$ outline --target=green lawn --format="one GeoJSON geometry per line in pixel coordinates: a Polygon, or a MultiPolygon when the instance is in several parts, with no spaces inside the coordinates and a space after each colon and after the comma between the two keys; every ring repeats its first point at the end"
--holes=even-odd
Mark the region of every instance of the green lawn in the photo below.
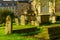
{"type": "Polygon", "coordinates": [[[0,40],[38,40],[36,38],[28,37],[21,36],[18,34],[12,34],[10,35],[4,35],[0,36],[0,40]]]}
{"type": "MultiPolygon", "coordinates": [[[[5,35],[5,26],[1,27],[0,28],[0,40],[37,40],[39,39],[32,37],[34,36],[29,37],[25,35],[29,34],[27,35],[33,34],[38,32],[40,31],[26,33],[19,33],[21,34],[17,33],[13,33],[9,35],[5,35]]],[[[13,25],[13,30],[17,30],[21,29],[32,28],[36,26],[26,25],[27,26],[19,25],[20,26],[13,25]]]]}
{"type": "MultiPolygon", "coordinates": [[[[60,25],[60,24],[48,24],[50,25],[46,24],[48,25],[42,25],[39,27],[38,28],[39,30],[33,32],[21,33],[13,33],[9,35],[6,35],[5,32],[5,26],[0,27],[0,40],[38,40],[38,39],[30,35],[35,34],[42,32],[43,30],[43,26],[47,26],[58,25],[56,26],[60,25]]],[[[17,26],[16,24],[13,24],[13,30],[20,30],[22,29],[33,28],[37,26],[26,25],[26,26],[21,25],[17,26]]],[[[25,30],[24,29],[24,31],[25,31],[25,30]]],[[[40,35],[39,34],[39,36],[40,36],[40,35]]]]}

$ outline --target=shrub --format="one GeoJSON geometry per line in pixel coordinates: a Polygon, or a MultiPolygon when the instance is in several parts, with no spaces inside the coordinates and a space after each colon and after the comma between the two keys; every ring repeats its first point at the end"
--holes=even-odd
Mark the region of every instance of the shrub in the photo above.
{"type": "Polygon", "coordinates": [[[14,13],[9,10],[5,9],[4,10],[0,9],[0,23],[5,23],[6,22],[6,18],[9,14],[13,20],[14,16],[14,13]]]}

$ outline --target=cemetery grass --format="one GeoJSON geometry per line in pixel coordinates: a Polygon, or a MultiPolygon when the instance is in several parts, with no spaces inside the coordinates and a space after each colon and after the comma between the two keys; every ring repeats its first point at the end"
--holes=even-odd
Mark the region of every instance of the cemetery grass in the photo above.
{"type": "MultiPolygon", "coordinates": [[[[33,36],[26,36],[26,34],[28,34],[28,35],[32,34],[32,33],[29,33],[29,34],[28,33],[13,33],[8,35],[5,35],[5,26],[0,27],[0,40],[39,40],[37,38],[35,38],[33,36]]],[[[13,25],[13,30],[18,30],[18,29],[26,29],[26,28],[32,28],[32,26],[31,25],[26,25],[27,26],[19,25],[18,27],[17,25],[13,25]]],[[[33,33],[35,33],[34,31],[33,33]]],[[[36,32],[36,33],[38,33],[36,32]]],[[[34,26],[33,27],[34,27],[34,26]]],[[[39,30],[40,31],[40,30],[39,30]]]]}
{"type": "MultiPolygon", "coordinates": [[[[43,26],[47,26],[56,25],[60,25],[60,24],[52,24],[48,25],[41,25],[39,28],[38,26],[39,30],[35,32],[35,31],[31,33],[14,33],[7,35],[5,33],[5,26],[0,27],[0,40],[38,40],[38,39],[32,36],[30,36],[30,34],[39,33],[43,32],[43,26]],[[29,35],[26,35],[27,34],[29,35]]],[[[27,26],[19,25],[18,26],[15,24],[13,24],[13,30],[17,30],[21,29],[32,28],[37,26],[25,25],[27,26]]],[[[38,36],[40,36],[39,34],[38,36]]]]}

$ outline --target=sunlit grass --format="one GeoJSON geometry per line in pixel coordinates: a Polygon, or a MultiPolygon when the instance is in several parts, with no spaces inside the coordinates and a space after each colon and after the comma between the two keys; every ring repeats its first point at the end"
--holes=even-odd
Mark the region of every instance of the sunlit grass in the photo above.
{"type": "MultiPolygon", "coordinates": [[[[5,28],[7,27],[4,26],[0,27],[0,40],[39,40],[37,38],[31,37],[24,37],[28,35],[29,36],[33,34],[39,33],[43,32],[43,26],[47,26],[56,25],[58,26],[60,24],[56,24],[44,25],[38,27],[36,26],[28,25],[22,26],[24,25],[18,25],[18,26],[15,24],[13,24],[13,30],[18,30],[23,29],[32,28],[36,27],[40,29],[37,31],[26,33],[13,33],[9,35],[6,35],[5,32],[5,28]]],[[[45,35],[45,34],[44,33],[44,35],[45,35]]],[[[40,35],[39,34],[39,36],[40,36],[40,35]]]]}
{"type": "MultiPolygon", "coordinates": [[[[33,32],[31,33],[23,33],[19,34],[17,33],[13,33],[9,35],[6,35],[5,32],[5,28],[7,27],[4,26],[0,27],[0,40],[38,40],[36,38],[30,37],[26,37],[22,35],[33,34],[33,32]]],[[[22,28],[24,29],[24,27],[28,28],[29,26],[29,28],[33,26],[28,25],[24,26],[22,25],[16,26],[18,25],[13,25],[13,30],[18,30],[22,28]]]]}
{"type": "Polygon", "coordinates": [[[38,40],[36,38],[28,37],[20,36],[16,34],[12,34],[10,35],[6,35],[0,36],[0,40],[38,40]]]}
{"type": "Polygon", "coordinates": [[[21,29],[30,28],[37,27],[35,26],[27,25],[23,26],[25,25],[20,25],[16,26],[18,25],[13,25],[13,30],[16,29],[21,29]]]}

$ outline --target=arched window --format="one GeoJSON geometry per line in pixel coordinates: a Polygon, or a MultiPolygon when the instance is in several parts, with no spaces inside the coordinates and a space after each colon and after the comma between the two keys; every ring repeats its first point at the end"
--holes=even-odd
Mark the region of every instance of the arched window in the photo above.
{"type": "Polygon", "coordinates": [[[44,13],[49,13],[49,0],[41,0],[41,12],[44,13]]]}

